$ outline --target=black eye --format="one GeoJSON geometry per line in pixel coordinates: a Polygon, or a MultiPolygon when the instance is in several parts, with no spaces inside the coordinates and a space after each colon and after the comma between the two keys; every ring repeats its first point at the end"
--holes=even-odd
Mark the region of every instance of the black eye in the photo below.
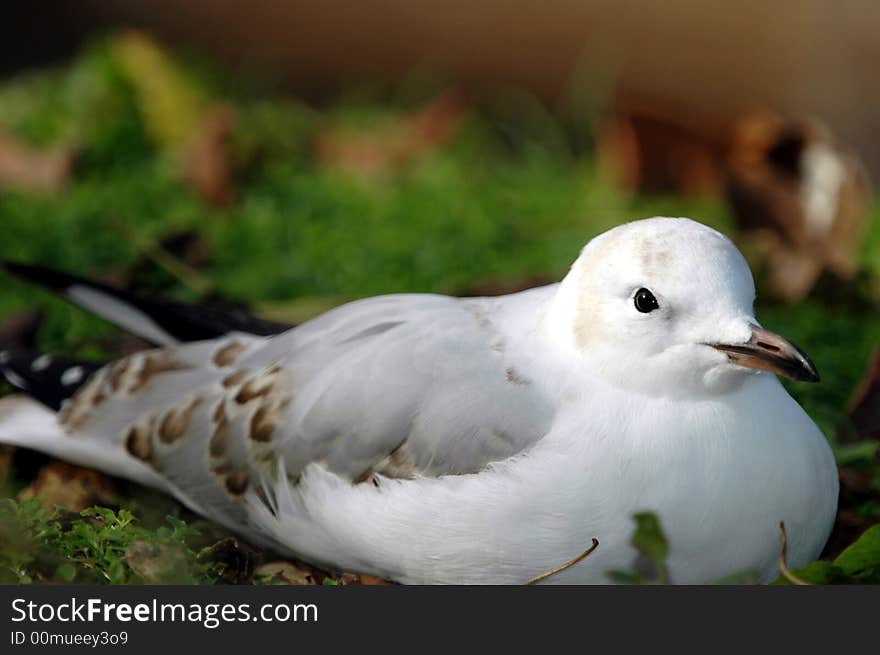
{"type": "Polygon", "coordinates": [[[648,313],[658,308],[659,306],[655,297],[649,289],[641,288],[636,292],[634,299],[634,303],[637,310],[642,313],[648,313]]]}

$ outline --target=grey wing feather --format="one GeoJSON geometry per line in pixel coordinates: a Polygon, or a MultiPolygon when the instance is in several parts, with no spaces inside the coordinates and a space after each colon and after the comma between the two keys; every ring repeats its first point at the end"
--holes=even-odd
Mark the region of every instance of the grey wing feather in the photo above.
{"type": "Polygon", "coordinates": [[[525,378],[512,375],[495,328],[473,302],[440,296],[381,296],[346,305],[271,339],[243,334],[138,353],[102,369],[61,409],[58,423],[75,439],[82,435],[99,437],[153,468],[204,512],[234,528],[248,523],[247,512],[240,500],[249,486],[274,473],[281,457],[288,475],[293,478],[313,462],[357,483],[371,479],[469,473],[523,451],[549,431],[553,409],[525,378]]]}
{"type": "Polygon", "coordinates": [[[344,306],[269,342],[252,360],[265,366],[280,361],[282,382],[290,399],[283,427],[272,439],[290,474],[317,460],[336,473],[358,479],[372,472],[397,477],[475,472],[494,461],[514,455],[538,440],[548,430],[553,411],[524,379],[512,376],[503,352],[493,347],[500,336],[490,323],[471,309],[470,301],[427,295],[382,296],[344,306]]]}

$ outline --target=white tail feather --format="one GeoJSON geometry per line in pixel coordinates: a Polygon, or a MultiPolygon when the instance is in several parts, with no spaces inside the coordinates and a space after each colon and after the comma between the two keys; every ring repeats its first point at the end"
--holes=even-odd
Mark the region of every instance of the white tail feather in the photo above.
{"type": "Polygon", "coordinates": [[[116,325],[155,344],[167,346],[178,343],[177,339],[159,326],[151,317],[132,305],[95,288],[74,284],[63,293],[74,303],[116,325]]]}
{"type": "Polygon", "coordinates": [[[115,447],[104,440],[91,439],[85,435],[72,436],[65,434],[57,424],[56,413],[24,395],[13,395],[0,399],[0,442],[36,450],[69,462],[135,481],[139,483],[166,491],[170,491],[166,482],[154,471],[128,455],[120,445],[115,447]]]}

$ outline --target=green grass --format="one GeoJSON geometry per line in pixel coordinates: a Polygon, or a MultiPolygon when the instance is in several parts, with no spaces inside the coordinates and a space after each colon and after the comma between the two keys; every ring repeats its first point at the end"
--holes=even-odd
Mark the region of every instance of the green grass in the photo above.
{"type": "Polygon", "coordinates": [[[141,526],[130,510],[94,507],[75,514],[42,508],[37,498],[19,503],[7,498],[0,503],[0,584],[21,584],[60,581],[71,583],[110,584],[205,584],[218,581],[221,571],[206,555],[200,556],[187,543],[199,536],[198,532],[173,516],[167,516],[167,524],[150,530],[141,526]]]}

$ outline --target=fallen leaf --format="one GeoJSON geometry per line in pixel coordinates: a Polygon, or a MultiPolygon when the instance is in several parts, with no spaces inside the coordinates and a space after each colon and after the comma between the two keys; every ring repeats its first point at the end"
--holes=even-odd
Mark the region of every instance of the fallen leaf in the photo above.
{"type": "Polygon", "coordinates": [[[391,586],[397,584],[375,576],[363,574],[343,573],[333,577],[334,583],[340,586],[391,586]]]}
{"type": "Polygon", "coordinates": [[[232,167],[230,153],[230,138],[235,125],[235,112],[229,107],[218,105],[209,108],[204,112],[197,126],[182,151],[182,176],[197,191],[204,201],[213,206],[226,207],[233,203],[234,195],[232,167]]]}
{"type": "Polygon", "coordinates": [[[316,151],[318,160],[324,167],[341,171],[357,177],[366,178],[381,176],[398,170],[420,157],[442,146],[456,134],[467,112],[467,105],[460,93],[450,92],[440,96],[416,111],[383,127],[371,130],[336,128],[319,135],[316,141],[316,151]]]}
{"type": "Polygon", "coordinates": [[[392,582],[375,576],[367,575],[360,575],[360,584],[364,585],[373,586],[391,586],[396,584],[392,582]]]}
{"type": "Polygon", "coordinates": [[[674,112],[646,105],[620,107],[600,122],[596,132],[596,153],[600,173],[619,188],[628,191],[666,192],[671,191],[692,197],[720,195],[723,189],[724,172],[719,146],[704,134],[670,117],[674,112]]]}
{"type": "Polygon", "coordinates": [[[37,150],[0,129],[0,188],[51,193],[59,191],[67,184],[71,177],[75,153],[72,147],[57,146],[44,150],[37,150]]]}
{"type": "Polygon", "coordinates": [[[91,506],[112,504],[116,503],[116,491],[113,482],[107,477],[95,471],[60,462],[54,462],[41,469],[36,479],[19,493],[18,499],[22,501],[37,497],[44,508],[51,509],[58,505],[71,512],[78,512],[91,506]]]}
{"type": "Polygon", "coordinates": [[[776,295],[789,302],[800,300],[810,292],[825,270],[842,280],[851,280],[856,275],[858,250],[867,219],[870,188],[865,168],[855,153],[837,141],[827,127],[817,120],[790,121],[767,111],[743,116],[732,127],[727,166],[727,197],[741,228],[746,231],[763,231],[764,249],[769,287],[776,295]]]}
{"type": "Polygon", "coordinates": [[[300,585],[315,585],[319,584],[320,576],[316,576],[315,572],[309,567],[300,567],[288,561],[274,561],[259,566],[254,572],[254,576],[262,579],[267,582],[277,584],[300,585]]]}
{"type": "Polygon", "coordinates": [[[13,455],[15,447],[3,444],[0,447],[0,488],[9,481],[9,475],[11,470],[13,455]]]}
{"type": "Polygon", "coordinates": [[[167,584],[180,580],[188,565],[185,553],[179,544],[160,544],[141,541],[135,541],[127,546],[125,553],[125,559],[128,566],[148,584],[167,584]]]}

